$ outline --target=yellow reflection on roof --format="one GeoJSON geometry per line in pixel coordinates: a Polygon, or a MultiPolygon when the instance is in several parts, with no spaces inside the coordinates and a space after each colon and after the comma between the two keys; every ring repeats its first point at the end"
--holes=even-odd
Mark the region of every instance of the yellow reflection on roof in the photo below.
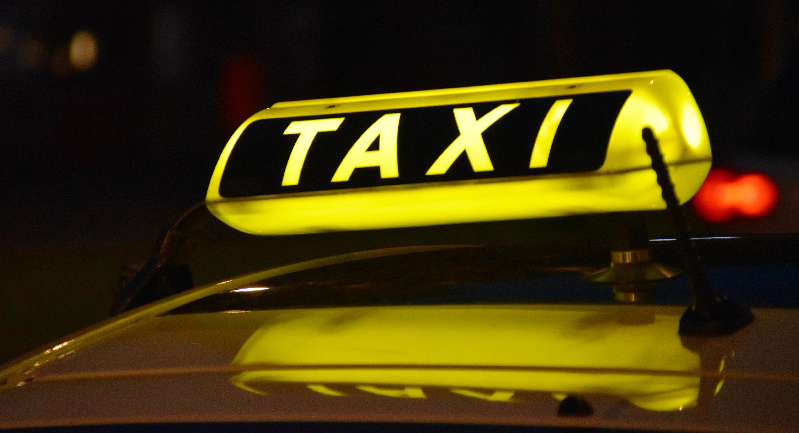
{"type": "Polygon", "coordinates": [[[231,378],[234,385],[256,393],[269,393],[270,382],[311,384],[331,396],[336,386],[325,388],[320,384],[351,384],[372,386],[377,390],[392,389],[400,397],[407,397],[407,387],[448,387],[458,394],[498,401],[512,399],[511,390],[575,395],[603,394],[621,397],[640,408],[657,411],[677,410],[695,405],[699,389],[699,376],[661,374],[657,372],[699,373],[700,356],[684,347],[677,333],[681,308],[669,309],[615,305],[597,306],[439,306],[340,308],[274,311],[268,323],[251,336],[232,362],[237,365],[267,364],[285,366],[279,370],[246,371],[231,378]]]}

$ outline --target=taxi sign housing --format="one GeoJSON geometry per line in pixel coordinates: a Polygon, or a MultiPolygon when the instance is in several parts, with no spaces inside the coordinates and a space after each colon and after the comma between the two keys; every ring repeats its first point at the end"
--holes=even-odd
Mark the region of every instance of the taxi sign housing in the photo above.
{"type": "Polygon", "coordinates": [[[642,128],[651,127],[657,137],[681,204],[696,192],[710,169],[711,153],[705,124],[689,88],[673,71],[658,71],[461,88],[278,103],[256,114],[239,127],[226,146],[213,173],[206,198],[208,209],[227,225],[247,233],[271,235],[343,230],[358,230],[547,217],[594,213],[664,209],[665,205],[641,137],[642,128]]]}

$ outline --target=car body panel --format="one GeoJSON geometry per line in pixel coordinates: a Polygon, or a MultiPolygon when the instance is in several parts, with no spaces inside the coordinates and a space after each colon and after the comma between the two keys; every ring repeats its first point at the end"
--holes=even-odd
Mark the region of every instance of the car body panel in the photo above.
{"type": "Polygon", "coordinates": [[[4,389],[0,394],[0,428],[70,425],[181,422],[265,422],[292,421],[551,425],[703,431],[792,431],[799,419],[791,404],[799,398],[799,346],[784,343],[799,335],[799,314],[794,310],[756,309],[756,321],[729,337],[679,337],[677,332],[681,306],[556,304],[407,305],[261,310],[169,314],[176,308],[213,293],[226,292],[283,276],[366,260],[392,260],[415,254],[438,254],[471,248],[441,246],[382,250],[334,257],[257,273],[217,285],[206,287],[132,311],[120,319],[55,345],[3,371],[4,389]],[[569,395],[586,400],[594,413],[589,416],[558,416],[559,403],[569,395]]]}
{"type": "MultiPolygon", "coordinates": [[[[477,423],[571,425],[726,431],[791,431],[799,419],[791,407],[799,396],[796,347],[762,351],[763,343],[797,331],[797,313],[781,310],[756,310],[757,320],[739,335],[720,340],[692,337],[703,349],[694,353],[676,340],[675,350],[683,364],[668,358],[667,347],[653,364],[615,365],[612,355],[598,368],[588,355],[575,367],[580,354],[569,352],[567,362],[531,363],[524,360],[498,365],[490,359],[505,353],[489,353],[488,359],[474,359],[474,353],[464,350],[454,356],[443,341],[440,348],[428,350],[428,365],[371,363],[363,365],[322,348],[309,363],[300,358],[289,364],[260,359],[245,364],[241,356],[263,340],[260,329],[293,325],[278,318],[290,313],[297,320],[316,321],[318,310],[281,310],[267,312],[190,314],[147,318],[108,338],[70,353],[34,371],[29,381],[0,393],[1,428],[64,425],[168,422],[254,421],[323,421],[477,423]],[[595,414],[586,418],[558,417],[558,399],[565,395],[580,395],[591,404],[595,414]],[[447,363],[432,363],[440,355],[447,363]],[[250,330],[256,343],[246,341],[250,330]]],[[[370,341],[349,340],[347,352],[382,357],[387,355],[370,341]]],[[[676,335],[677,308],[656,309],[676,335]]],[[[375,331],[369,322],[347,324],[345,333],[375,331]]],[[[521,354],[529,353],[536,340],[505,345],[520,349],[521,354]]],[[[481,308],[455,307],[465,317],[485,311],[481,308]]],[[[278,343],[270,356],[284,359],[286,347],[278,343]]],[[[496,311],[526,311],[524,307],[491,306],[496,311]]],[[[290,355],[315,354],[301,344],[290,355]]],[[[473,346],[476,351],[491,345],[477,337],[473,346]]],[[[359,314],[356,308],[329,313],[348,315],[359,314]]],[[[549,356],[552,343],[536,346],[549,356]]],[[[433,326],[428,335],[433,339],[440,330],[433,326]]],[[[629,344],[634,347],[640,340],[631,334],[629,344]]],[[[438,323],[449,333],[453,323],[438,323]]],[[[404,337],[428,337],[416,331],[404,337]]],[[[542,310],[556,311],[564,307],[549,307],[542,310]]],[[[636,347],[642,351],[651,352],[651,347],[636,347]]],[[[526,313],[542,311],[532,306],[526,313]]],[[[421,307],[432,313],[437,307],[421,307]]],[[[396,357],[388,356],[387,362],[396,362],[396,357]]],[[[403,307],[391,314],[404,314],[403,307]]]]}

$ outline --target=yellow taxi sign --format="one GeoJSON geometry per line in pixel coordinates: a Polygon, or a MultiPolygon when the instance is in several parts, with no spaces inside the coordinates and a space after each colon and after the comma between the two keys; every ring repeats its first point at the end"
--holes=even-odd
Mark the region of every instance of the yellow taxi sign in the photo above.
{"type": "Polygon", "coordinates": [[[640,131],[649,125],[657,136],[680,201],[685,202],[698,190],[711,165],[711,153],[704,121],[686,84],[672,71],[647,72],[476,87],[280,103],[251,117],[235,132],[225,148],[213,174],[206,199],[207,207],[221,220],[237,230],[257,234],[289,234],[336,230],[358,230],[529,218],[665,208],[640,131]]]}

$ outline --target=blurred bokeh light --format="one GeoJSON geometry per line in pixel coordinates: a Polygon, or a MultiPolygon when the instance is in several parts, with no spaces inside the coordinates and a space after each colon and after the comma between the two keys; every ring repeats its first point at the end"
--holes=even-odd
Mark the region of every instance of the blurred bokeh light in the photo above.
{"type": "Polygon", "coordinates": [[[728,221],[738,215],[745,217],[762,217],[768,214],[776,205],[778,197],[778,190],[776,185],[766,174],[752,173],[736,176],[732,171],[721,168],[713,168],[704,183],[693,199],[693,206],[698,215],[709,222],[721,222],[728,221]]]}
{"type": "Polygon", "coordinates": [[[75,33],[71,39],[69,51],[69,58],[72,66],[78,71],[84,71],[93,67],[97,60],[98,54],[98,46],[96,38],[89,31],[81,30],[75,33]]]}

